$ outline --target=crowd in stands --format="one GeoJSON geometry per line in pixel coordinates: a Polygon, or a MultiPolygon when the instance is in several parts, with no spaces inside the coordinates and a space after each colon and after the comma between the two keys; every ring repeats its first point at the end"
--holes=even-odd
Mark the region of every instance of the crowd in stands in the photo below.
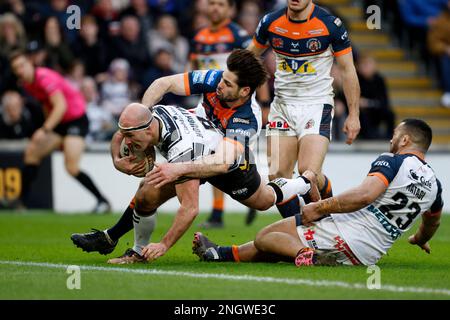
{"type": "MultiPolygon", "coordinates": [[[[139,99],[149,84],[159,77],[189,70],[190,42],[196,30],[208,23],[206,12],[207,0],[87,0],[75,1],[81,10],[80,29],[71,29],[66,26],[70,14],[65,10],[74,2],[67,0],[28,1],[20,0],[0,0],[0,96],[1,100],[0,137],[9,139],[29,137],[42,121],[43,117],[40,106],[20,89],[9,65],[8,55],[18,49],[28,52],[37,66],[44,66],[62,73],[72,84],[80,89],[87,102],[87,113],[90,120],[90,133],[88,138],[92,141],[107,141],[115,130],[118,117],[128,102],[139,99]]],[[[405,30],[424,36],[422,51],[434,56],[440,65],[442,83],[450,101],[450,3],[446,0],[430,0],[425,2],[420,0],[406,0],[388,1],[364,0],[365,5],[379,4],[399,15],[402,24],[408,26],[405,30]]],[[[371,56],[359,57],[358,50],[354,47],[362,93],[361,108],[362,139],[388,139],[394,125],[395,117],[390,107],[385,81],[376,68],[376,63],[371,56]]],[[[249,34],[253,34],[264,13],[286,6],[286,0],[261,1],[253,0],[242,0],[237,2],[234,18],[249,34]]],[[[334,83],[336,99],[334,140],[343,140],[342,122],[347,112],[338,68],[333,68],[334,83]]],[[[192,100],[167,94],[162,103],[193,107],[192,100]]],[[[273,55],[269,52],[264,56],[267,67],[272,75],[275,70],[273,55]]],[[[273,90],[273,77],[268,82],[273,90]]]]}

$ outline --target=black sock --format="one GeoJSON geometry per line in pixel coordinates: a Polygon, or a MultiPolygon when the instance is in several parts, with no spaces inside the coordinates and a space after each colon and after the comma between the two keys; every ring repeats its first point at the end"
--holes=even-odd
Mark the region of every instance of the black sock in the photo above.
{"type": "Polygon", "coordinates": [[[107,201],[99,191],[89,176],[83,172],[80,171],[78,175],[74,177],[87,189],[95,196],[98,202],[103,201],[107,201]]]}
{"type": "Polygon", "coordinates": [[[212,222],[222,222],[223,210],[215,209],[214,208],[209,219],[208,220],[208,221],[212,222]]]}
{"type": "Polygon", "coordinates": [[[223,247],[219,246],[217,251],[220,258],[220,261],[235,261],[232,250],[232,248],[231,246],[227,247],[223,247]]]}
{"type": "Polygon", "coordinates": [[[108,231],[107,232],[110,237],[114,242],[121,238],[122,236],[128,232],[133,229],[133,208],[130,206],[128,206],[117,223],[111,228],[106,230],[108,231]]]}
{"type": "Polygon", "coordinates": [[[285,218],[292,216],[299,213],[300,211],[300,202],[298,196],[295,197],[289,201],[281,205],[277,205],[278,210],[284,219],[285,218]]]}
{"type": "Polygon", "coordinates": [[[38,165],[32,165],[28,164],[27,166],[26,164],[22,170],[22,191],[21,196],[22,200],[27,198],[29,194],[31,187],[32,182],[36,179],[39,169],[38,171],[39,167],[38,165]]]}

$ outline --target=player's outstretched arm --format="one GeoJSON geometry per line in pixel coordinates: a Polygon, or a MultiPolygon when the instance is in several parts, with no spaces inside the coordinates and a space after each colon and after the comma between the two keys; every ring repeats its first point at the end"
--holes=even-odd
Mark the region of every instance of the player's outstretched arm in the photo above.
{"type": "Polygon", "coordinates": [[[351,145],[356,138],[360,131],[359,110],[360,87],[355,67],[353,62],[353,58],[352,53],[348,53],[343,55],[335,57],[339,66],[342,70],[343,84],[343,88],[346,99],[348,104],[349,114],[344,124],[343,130],[347,137],[346,143],[351,145]]]}
{"type": "Polygon", "coordinates": [[[199,209],[199,180],[190,180],[176,185],[176,193],[180,203],[180,207],[178,210],[171,227],[159,243],[152,243],[146,246],[143,250],[143,254],[147,260],[154,260],[165,254],[179,239],[187,230],[191,225],[198,213],[199,209]]]}
{"type": "Polygon", "coordinates": [[[244,151],[244,147],[240,143],[225,137],[219,144],[213,155],[205,156],[194,161],[175,163],[168,163],[156,164],[154,169],[147,174],[145,178],[145,182],[159,188],[168,183],[175,182],[179,177],[202,178],[206,178],[226,173],[231,165],[235,162],[244,151]]]}
{"type": "Polygon", "coordinates": [[[174,75],[163,77],[156,80],[147,88],[142,99],[142,102],[145,106],[152,107],[159,102],[166,93],[172,93],[176,95],[186,96],[187,94],[185,86],[185,74],[178,74],[174,75]]]}
{"type": "Polygon", "coordinates": [[[417,245],[427,253],[430,254],[431,250],[430,246],[429,246],[428,242],[433,236],[439,227],[440,226],[441,210],[437,212],[433,213],[427,212],[422,215],[422,222],[419,227],[416,233],[408,238],[409,243],[413,245],[417,245]]]}
{"type": "Polygon", "coordinates": [[[378,176],[367,176],[361,184],[360,186],[351,189],[340,194],[340,195],[306,205],[303,209],[302,218],[303,225],[308,225],[325,215],[332,213],[334,214],[339,213],[346,213],[359,210],[365,207],[377,199],[380,195],[384,193],[387,187],[385,183],[378,176]]]}

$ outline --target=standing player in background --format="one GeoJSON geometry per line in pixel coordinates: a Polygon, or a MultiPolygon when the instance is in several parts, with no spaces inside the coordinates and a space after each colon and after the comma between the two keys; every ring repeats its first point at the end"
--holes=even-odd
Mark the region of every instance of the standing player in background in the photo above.
{"type": "MultiPolygon", "coordinates": [[[[318,175],[318,183],[322,198],[330,197],[332,193],[330,180],[322,173],[322,167],[331,137],[331,127],[334,109],[331,69],[335,57],[342,70],[345,96],[347,100],[349,111],[343,130],[347,135],[347,144],[352,144],[360,130],[359,115],[359,100],[360,92],[358,80],[353,61],[351,45],[347,32],[339,18],[333,16],[310,0],[288,0],[286,8],[265,15],[259,24],[252,42],[248,48],[260,55],[270,46],[276,54],[275,95],[269,115],[269,123],[267,127],[268,147],[269,179],[280,177],[291,178],[297,160],[299,174],[309,169],[318,175]]],[[[291,202],[278,208],[283,217],[291,216],[299,212],[299,203],[291,202]]]]}
{"type": "MultiPolygon", "coordinates": [[[[234,0],[208,0],[207,10],[210,26],[200,29],[194,37],[192,41],[190,58],[191,64],[191,70],[204,70],[211,69],[226,70],[226,60],[233,49],[244,48],[248,46],[251,40],[251,36],[237,24],[231,21],[232,10],[235,3],[234,0]]],[[[213,209],[211,214],[207,221],[200,225],[205,228],[214,228],[223,227],[224,193],[213,186],[213,209]]],[[[253,97],[253,107],[258,119],[258,135],[261,129],[261,111],[259,106],[253,97]]],[[[255,209],[249,209],[246,221],[248,225],[252,222],[256,214],[255,209]]],[[[196,110],[197,115],[205,116],[203,106],[199,106],[196,110]]]]}
{"type": "Polygon", "coordinates": [[[36,130],[25,150],[22,183],[22,191],[19,206],[23,206],[23,202],[29,194],[32,182],[36,178],[41,161],[53,151],[62,145],[63,149],[66,169],[68,173],[76,179],[93,194],[97,201],[94,212],[100,213],[110,211],[110,205],[94,184],[90,177],[79,169],[79,163],[85,147],[84,137],[87,135],[89,123],[86,114],[86,105],[82,94],[68,83],[60,74],[47,68],[35,67],[27,56],[21,52],[16,52],[10,55],[10,61],[12,69],[26,91],[41,103],[45,114],[45,120],[42,126],[36,130]]]}

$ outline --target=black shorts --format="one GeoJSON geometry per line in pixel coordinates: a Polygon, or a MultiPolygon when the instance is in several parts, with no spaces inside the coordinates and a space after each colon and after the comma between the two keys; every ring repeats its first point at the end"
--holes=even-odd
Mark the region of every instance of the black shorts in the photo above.
{"type": "Polygon", "coordinates": [[[84,115],[79,118],[65,123],[61,123],[55,127],[54,132],[64,137],[69,135],[73,136],[77,136],[84,137],[88,134],[89,130],[89,122],[87,117],[85,113],[84,115]]]}
{"type": "Polygon", "coordinates": [[[247,199],[251,196],[257,191],[259,187],[261,182],[261,178],[257,170],[256,164],[251,164],[246,168],[238,168],[225,174],[220,175],[204,179],[203,181],[207,181],[212,185],[225,193],[229,195],[234,199],[238,201],[242,201],[247,199]]]}

